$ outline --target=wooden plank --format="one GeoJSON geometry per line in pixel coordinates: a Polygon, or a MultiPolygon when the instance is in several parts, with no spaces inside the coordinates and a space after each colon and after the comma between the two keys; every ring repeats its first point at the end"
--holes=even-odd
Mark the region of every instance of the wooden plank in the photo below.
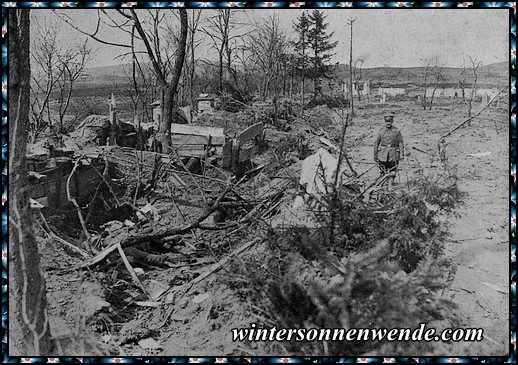
{"type": "Polygon", "coordinates": [[[222,168],[229,168],[231,167],[232,155],[232,140],[230,140],[222,146],[222,154],[223,156],[222,161],[222,168]]]}
{"type": "Polygon", "coordinates": [[[195,151],[206,152],[208,148],[204,145],[182,145],[184,146],[173,147],[176,148],[177,150],[186,151],[195,151]]]}
{"type": "Polygon", "coordinates": [[[257,136],[263,137],[262,136],[263,128],[263,124],[264,123],[260,122],[253,125],[241,132],[239,137],[240,145],[244,145],[247,141],[252,140],[257,136]]]}
{"type": "Polygon", "coordinates": [[[239,149],[240,145],[239,143],[239,139],[232,139],[232,145],[231,164],[231,169],[236,169],[239,161],[239,149]]]}
{"type": "Polygon", "coordinates": [[[211,145],[224,145],[225,141],[224,129],[222,128],[188,125],[172,123],[171,128],[171,134],[188,135],[193,135],[211,137],[211,145]]]}
{"type": "MultiPolygon", "coordinates": [[[[228,263],[231,259],[236,257],[242,253],[249,249],[257,243],[262,242],[261,238],[254,238],[253,240],[236,249],[227,256],[222,259],[218,262],[214,264],[207,269],[201,274],[189,282],[184,284],[179,287],[171,287],[157,298],[160,299],[170,292],[180,289],[185,290],[184,294],[187,294],[191,292],[194,286],[201,282],[214,273],[218,271],[228,263]]],[[[172,312],[166,315],[166,321],[169,316],[172,312]]]]}
{"type": "Polygon", "coordinates": [[[192,145],[208,145],[209,143],[209,137],[207,136],[202,136],[190,134],[189,135],[177,134],[173,134],[171,137],[173,145],[173,146],[192,145]]]}
{"type": "Polygon", "coordinates": [[[179,147],[178,146],[177,151],[180,156],[203,157],[206,157],[207,153],[207,149],[205,147],[207,146],[199,145],[185,145],[183,146],[179,147]]]}
{"type": "Polygon", "coordinates": [[[252,146],[254,145],[247,147],[243,148],[242,146],[239,151],[239,162],[250,161],[257,151],[257,146],[252,146]]]}
{"type": "Polygon", "coordinates": [[[128,272],[129,272],[132,279],[137,286],[140,287],[143,292],[148,298],[149,299],[151,299],[149,294],[141,282],[138,278],[134,270],[128,260],[119,242],[116,245],[118,251],[128,272]]]}

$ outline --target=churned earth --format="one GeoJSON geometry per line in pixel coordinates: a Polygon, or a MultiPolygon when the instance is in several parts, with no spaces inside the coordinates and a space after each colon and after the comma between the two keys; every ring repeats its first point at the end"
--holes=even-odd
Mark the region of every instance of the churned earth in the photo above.
{"type": "MultiPolygon", "coordinates": [[[[54,336],[60,339],[60,352],[80,356],[241,356],[288,355],[281,345],[266,348],[260,344],[236,343],[231,340],[231,329],[248,326],[263,319],[251,316],[251,304],[237,295],[224,281],[227,271],[224,266],[184,296],[170,297],[175,303],[173,311],[168,303],[131,305],[134,301],[145,302],[139,296],[139,290],[128,284],[131,279],[122,277],[113,287],[107,288],[105,274],[95,270],[63,273],[62,269],[79,264],[81,260],[58,244],[42,238],[40,242],[46,274],[51,328],[54,336]],[[115,305],[126,297],[133,298],[125,305],[115,305]],[[118,292],[116,287],[127,288],[118,292]]],[[[454,315],[465,328],[484,328],[484,339],[480,342],[460,342],[437,347],[436,352],[412,356],[507,356],[509,347],[509,160],[508,120],[505,109],[492,108],[481,113],[480,117],[445,138],[444,149],[448,163],[456,171],[459,187],[465,194],[463,202],[450,213],[440,216],[449,231],[444,254],[451,260],[449,286],[439,294],[457,305],[454,315]]],[[[384,105],[369,104],[358,110],[346,133],[346,147],[354,168],[362,177],[362,181],[366,186],[380,175],[372,160],[374,139],[377,131],[383,126],[383,116],[388,110],[396,115],[395,126],[401,129],[408,155],[401,164],[396,181],[402,187],[421,170],[430,180],[442,172],[443,166],[439,157],[438,148],[440,137],[467,119],[467,105],[451,101],[445,102],[425,111],[416,103],[407,101],[384,105]]],[[[200,264],[190,261],[182,271],[156,268],[146,269],[143,284],[152,292],[170,284],[172,280],[196,277],[221,257],[217,251],[218,242],[226,244],[226,232],[222,232],[211,247],[198,247],[194,236],[183,254],[196,258],[200,264]]],[[[250,242],[258,233],[244,227],[235,244],[250,242]]],[[[255,256],[259,266],[264,246],[253,247],[244,254],[248,257],[255,256]]],[[[292,166],[293,174],[301,166],[299,161],[292,166]]],[[[336,112],[321,110],[332,114],[337,124],[336,112]]],[[[266,136],[275,136],[276,132],[270,130],[266,136]]]]}

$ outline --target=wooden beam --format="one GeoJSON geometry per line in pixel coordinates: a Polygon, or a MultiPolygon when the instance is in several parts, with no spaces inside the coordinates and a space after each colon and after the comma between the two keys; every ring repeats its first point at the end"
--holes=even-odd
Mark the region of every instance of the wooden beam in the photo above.
{"type": "Polygon", "coordinates": [[[171,137],[173,145],[173,146],[194,145],[209,145],[209,137],[207,136],[200,136],[191,134],[187,135],[179,134],[173,134],[171,137]]]}
{"type": "Polygon", "coordinates": [[[211,137],[211,145],[223,145],[225,142],[225,136],[223,128],[210,127],[189,125],[181,124],[174,124],[174,122],[171,126],[171,135],[187,135],[206,136],[207,138],[211,137]]]}
{"type": "Polygon", "coordinates": [[[176,147],[176,149],[177,153],[181,156],[203,157],[207,156],[207,146],[201,145],[184,145],[182,146],[176,147]]]}

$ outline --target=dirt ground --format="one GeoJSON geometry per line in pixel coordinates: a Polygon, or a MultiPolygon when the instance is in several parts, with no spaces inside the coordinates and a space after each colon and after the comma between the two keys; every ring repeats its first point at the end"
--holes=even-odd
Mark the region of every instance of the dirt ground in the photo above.
{"type": "MultiPolygon", "coordinates": [[[[60,339],[60,352],[67,355],[144,356],[237,356],[287,355],[282,345],[265,348],[262,344],[234,343],[231,339],[231,328],[245,327],[262,320],[250,315],[250,303],[238,296],[225,282],[226,267],[198,285],[185,296],[167,298],[176,305],[147,303],[135,287],[122,293],[117,292],[118,286],[127,288],[129,279],[121,276],[111,288],[107,288],[105,274],[95,270],[62,272],[82,261],[57,243],[41,239],[47,281],[51,328],[54,337],[60,339]],[[107,290],[114,296],[106,297],[107,290]],[[133,305],[137,300],[141,305],[133,305]]],[[[456,166],[460,189],[467,194],[462,205],[453,212],[440,218],[448,227],[450,235],[446,244],[446,254],[453,262],[450,287],[442,292],[444,298],[453,300],[458,307],[455,314],[464,327],[484,329],[484,340],[479,343],[459,343],[449,348],[452,353],[434,353],[435,356],[506,356],[508,352],[509,328],[509,307],[507,282],[509,277],[508,215],[508,132],[506,112],[492,109],[446,138],[446,152],[449,162],[456,166]]],[[[379,173],[372,160],[374,140],[377,130],[383,126],[382,117],[387,111],[395,113],[395,126],[400,128],[409,154],[400,166],[397,181],[401,187],[421,168],[430,179],[441,167],[437,153],[439,137],[466,119],[467,105],[446,103],[424,112],[416,103],[404,102],[384,106],[371,105],[358,110],[347,132],[346,146],[354,167],[366,184],[377,178],[379,173]]],[[[217,251],[218,245],[229,244],[224,235],[213,235],[214,244],[207,248],[196,246],[196,237],[191,237],[190,244],[183,254],[191,259],[182,269],[146,270],[143,284],[150,292],[157,291],[181,277],[194,277],[203,271],[195,261],[220,259],[217,251]]],[[[254,237],[254,229],[245,229],[236,239],[245,241],[254,237]]],[[[259,265],[263,246],[255,246],[244,255],[258,257],[259,265]]],[[[421,356],[429,354],[411,354],[421,356]]]]}
{"type": "MultiPolygon", "coordinates": [[[[509,141],[506,115],[503,110],[484,111],[470,126],[463,127],[445,139],[448,159],[457,167],[460,190],[467,194],[462,205],[451,214],[443,217],[451,235],[446,244],[446,255],[454,260],[454,274],[450,289],[442,294],[459,306],[456,315],[461,321],[463,328],[484,328],[484,340],[479,343],[471,343],[467,346],[457,343],[450,355],[468,356],[507,356],[509,343],[509,288],[507,284],[509,279],[509,182],[508,178],[509,164],[509,141]],[[479,157],[468,154],[484,154],[479,157]]],[[[400,179],[404,184],[406,174],[411,175],[416,166],[421,165],[427,174],[431,175],[440,168],[437,159],[412,148],[416,147],[432,154],[436,153],[439,136],[444,134],[466,119],[466,106],[445,105],[430,111],[424,111],[415,106],[398,106],[391,110],[396,113],[396,126],[401,129],[410,156],[401,164],[400,179]]],[[[368,161],[372,153],[369,145],[357,147],[358,154],[368,161]]],[[[368,128],[373,132],[382,123],[378,119],[377,126],[368,128]]],[[[355,156],[355,148],[350,153],[355,156]]],[[[366,114],[365,119],[372,121],[366,114]]]]}

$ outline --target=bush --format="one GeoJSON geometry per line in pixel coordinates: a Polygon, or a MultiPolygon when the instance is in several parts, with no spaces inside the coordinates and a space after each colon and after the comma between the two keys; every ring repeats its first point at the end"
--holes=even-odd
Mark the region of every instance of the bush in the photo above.
{"type": "Polygon", "coordinates": [[[290,153],[296,153],[300,161],[304,159],[313,153],[313,152],[309,146],[309,141],[300,135],[288,135],[280,140],[274,150],[275,154],[283,159],[290,153]]]}
{"type": "MultiPolygon", "coordinates": [[[[234,273],[238,274],[239,280],[227,275],[225,280],[246,298],[265,321],[260,325],[295,328],[418,328],[420,323],[430,323],[439,329],[454,326],[453,304],[437,295],[447,285],[450,273],[450,262],[442,257],[445,231],[437,218],[441,210],[448,211],[457,205],[462,196],[457,187],[455,176],[447,173],[443,178],[434,180],[421,176],[409,186],[408,191],[387,190],[388,199],[374,203],[355,198],[358,192],[346,187],[320,198],[320,202],[326,209],[315,209],[314,213],[321,228],[294,227],[280,231],[270,230],[267,237],[267,246],[262,250],[259,264],[250,257],[230,265],[234,273]],[[372,257],[370,263],[362,265],[363,261],[372,257]]],[[[437,344],[399,341],[374,343],[369,341],[331,341],[326,344],[329,356],[337,356],[344,353],[360,354],[375,350],[396,355],[417,351],[434,354],[437,349],[437,344]]],[[[288,351],[309,356],[322,354],[321,343],[291,341],[282,344],[288,351]]]]}
{"type": "Polygon", "coordinates": [[[422,259],[427,257],[436,258],[442,253],[443,245],[441,239],[444,234],[439,223],[436,219],[436,212],[429,210],[421,196],[413,195],[407,195],[403,197],[401,205],[395,212],[387,222],[387,226],[390,227],[389,243],[395,256],[405,271],[410,272],[414,270],[422,259]]]}
{"type": "Polygon", "coordinates": [[[342,96],[319,95],[314,98],[308,102],[305,109],[311,109],[318,106],[325,105],[331,108],[340,108],[349,106],[349,101],[342,96]]]}

